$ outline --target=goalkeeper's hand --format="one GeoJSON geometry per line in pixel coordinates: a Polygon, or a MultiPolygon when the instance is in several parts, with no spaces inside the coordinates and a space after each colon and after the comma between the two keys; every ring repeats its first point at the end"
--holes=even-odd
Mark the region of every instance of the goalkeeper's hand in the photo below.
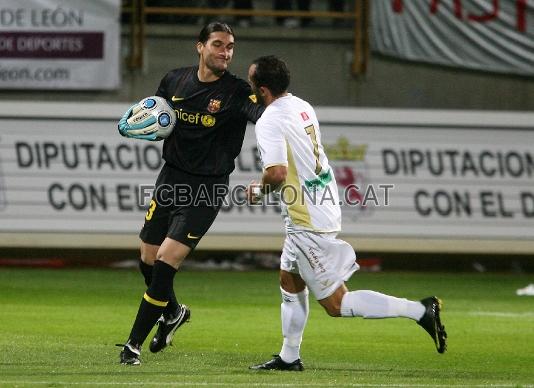
{"type": "Polygon", "coordinates": [[[142,106],[138,104],[134,104],[123,115],[118,124],[118,131],[123,137],[154,141],[159,140],[157,133],[158,127],[156,118],[151,114],[143,110],[142,106]]]}

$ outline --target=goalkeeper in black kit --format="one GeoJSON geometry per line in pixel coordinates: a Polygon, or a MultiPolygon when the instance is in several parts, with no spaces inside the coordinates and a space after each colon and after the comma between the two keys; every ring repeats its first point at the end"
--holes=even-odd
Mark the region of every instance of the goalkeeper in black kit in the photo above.
{"type": "MultiPolygon", "coordinates": [[[[181,68],[170,71],[162,80],[156,94],[168,101],[176,112],[177,120],[174,130],[165,140],[163,146],[163,158],[165,162],[157,178],[154,193],[145,218],[145,223],[140,233],[141,244],[140,249],[141,255],[140,268],[147,286],[129,336],[120,353],[120,364],[139,365],[141,346],[157,322],[158,329],[148,348],[153,352],[159,352],[172,342],[174,331],[190,318],[190,311],[187,306],[178,302],[173,289],[174,276],[181,263],[195,247],[213,223],[228,189],[229,175],[235,168],[234,161],[241,149],[248,120],[255,123],[264,110],[256,102],[249,85],[243,80],[228,72],[227,68],[232,59],[234,46],[234,32],[227,23],[213,22],[204,27],[200,33],[196,47],[199,57],[199,66],[181,68]]],[[[128,124],[122,119],[118,129],[123,136],[144,139],[148,137],[128,135],[128,124]]]]}

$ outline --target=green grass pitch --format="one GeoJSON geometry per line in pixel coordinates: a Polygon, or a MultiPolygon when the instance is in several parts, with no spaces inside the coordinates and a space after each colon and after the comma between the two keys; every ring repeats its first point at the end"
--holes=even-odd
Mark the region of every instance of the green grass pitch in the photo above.
{"type": "Polygon", "coordinates": [[[412,321],[405,319],[374,320],[329,318],[313,300],[301,353],[306,370],[302,372],[248,371],[248,365],[266,360],[280,349],[279,294],[276,271],[243,272],[179,272],[174,283],[179,300],[191,306],[192,320],[177,331],[173,346],[158,354],[150,354],[146,342],[141,366],[121,366],[118,362],[119,349],[113,345],[126,340],[144,288],[140,274],[133,270],[83,269],[53,270],[0,269],[0,386],[177,386],[280,387],[453,386],[528,386],[534,384],[534,297],[517,297],[514,290],[534,282],[533,275],[492,274],[394,273],[356,273],[349,283],[350,289],[370,289],[416,300],[436,293],[445,302],[442,318],[449,335],[448,352],[443,355],[437,353],[429,336],[412,321]]]}

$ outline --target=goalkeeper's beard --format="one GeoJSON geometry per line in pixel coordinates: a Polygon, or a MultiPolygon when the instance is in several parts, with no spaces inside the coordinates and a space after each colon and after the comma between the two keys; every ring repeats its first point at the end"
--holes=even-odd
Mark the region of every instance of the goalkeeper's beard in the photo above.
{"type": "Polygon", "coordinates": [[[224,64],[224,66],[218,66],[214,63],[208,62],[206,62],[206,66],[215,76],[220,77],[223,75],[227,68],[229,64],[229,61],[225,61],[224,64]]]}

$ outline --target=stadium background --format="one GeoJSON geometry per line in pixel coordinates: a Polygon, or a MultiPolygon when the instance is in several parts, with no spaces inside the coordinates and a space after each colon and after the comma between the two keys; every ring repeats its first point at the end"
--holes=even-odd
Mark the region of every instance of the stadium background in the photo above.
{"type": "MultiPolygon", "coordinates": [[[[1,348],[20,346],[0,356],[0,384],[23,386],[34,382],[66,386],[80,382],[130,384],[156,381],[173,385],[176,376],[167,371],[176,365],[201,365],[200,370],[190,367],[183,374],[198,385],[210,380],[214,385],[283,384],[288,380],[280,378],[242,382],[242,366],[278,348],[279,332],[276,269],[282,233],[268,248],[242,250],[239,235],[225,241],[224,249],[199,247],[184,265],[185,271],[179,279],[184,297],[192,302],[197,319],[188,331],[182,347],[191,349],[183,355],[175,346],[157,365],[156,358],[147,359],[156,365],[152,376],[129,375],[108,365],[117,359],[111,344],[123,337],[143,287],[140,276],[134,269],[139,256],[134,242],[127,248],[102,242],[80,248],[68,233],[50,237],[50,242],[35,241],[32,233],[6,233],[6,221],[0,208],[0,222],[4,223],[0,248],[0,283],[5,291],[0,303],[5,317],[0,322],[1,348]],[[260,322],[265,336],[260,339],[249,330],[260,322]],[[223,332],[208,325],[215,315],[222,321],[223,332]],[[242,297],[251,294],[250,298],[236,303],[229,289],[242,297]],[[216,292],[212,295],[201,285],[207,280],[216,292]],[[240,343],[224,342],[227,337],[247,339],[240,343]],[[87,355],[86,341],[95,342],[91,352],[87,355]],[[214,342],[213,348],[201,346],[209,338],[214,342]],[[101,270],[108,266],[130,270],[101,270]],[[258,311],[246,307],[258,302],[258,311]],[[40,346],[51,353],[40,354],[40,346]],[[27,354],[37,357],[29,363],[27,354]],[[212,375],[215,381],[202,377],[212,375]]],[[[351,288],[364,287],[415,298],[434,292],[445,296],[451,309],[446,324],[455,329],[454,351],[446,362],[427,359],[428,354],[406,354],[405,349],[411,346],[410,338],[394,331],[391,323],[363,323],[358,332],[370,343],[376,330],[386,333],[386,340],[368,344],[368,354],[357,347],[327,353],[321,335],[329,326],[310,326],[309,333],[311,368],[325,374],[311,377],[317,381],[295,380],[295,386],[310,386],[380,384],[433,386],[444,384],[458,385],[531,384],[534,378],[529,366],[534,362],[530,342],[532,335],[532,301],[515,296],[515,290],[534,282],[534,251],[528,238],[519,241],[525,244],[520,251],[512,249],[515,239],[510,238],[505,248],[498,249],[499,239],[466,251],[447,243],[430,249],[412,249],[404,247],[383,249],[376,243],[372,249],[357,250],[363,270],[351,288]],[[369,358],[358,360],[361,370],[346,365],[355,353],[369,358]],[[391,340],[395,345],[384,358],[381,346],[390,346],[391,340]],[[361,380],[345,380],[351,373],[361,380]]],[[[320,108],[357,110],[365,117],[367,108],[391,109],[439,115],[440,110],[494,117],[524,113],[529,120],[534,109],[534,78],[530,75],[497,73],[404,60],[371,51],[366,73],[351,75],[354,38],[351,22],[345,21],[332,27],[330,18],[316,18],[309,27],[291,29],[275,26],[271,17],[257,17],[251,27],[235,26],[237,44],[231,71],[245,78],[250,59],[270,52],[285,58],[292,72],[292,92],[320,108]]],[[[162,75],[169,69],[196,63],[195,42],[203,17],[153,18],[146,28],[145,59],[142,68],[132,69],[127,64],[130,39],[126,13],[121,26],[120,87],[113,91],[31,90],[0,89],[0,109],[4,113],[0,127],[0,143],[18,130],[6,125],[12,118],[5,112],[17,104],[16,112],[24,111],[26,103],[40,110],[64,110],[73,102],[91,112],[92,104],[126,106],[154,92],[162,75]]],[[[328,6],[326,0],[314,0],[311,10],[324,11],[328,6]]],[[[532,35],[533,7],[528,4],[528,32],[532,35]]],[[[313,322],[328,322],[315,305],[313,322]]],[[[270,9],[270,1],[255,0],[256,8],[270,9]]],[[[534,230],[532,217],[523,221],[523,230],[534,230]]],[[[341,323],[336,334],[349,333],[349,323],[341,323]]],[[[531,191],[532,176],[526,176],[522,184],[531,191]]],[[[531,137],[534,123],[521,126],[531,137]]],[[[449,142],[463,144],[465,139],[460,135],[449,142]]],[[[346,334],[340,346],[353,340],[346,334]]],[[[352,10],[353,2],[347,1],[346,10],[352,10]]],[[[3,155],[14,150],[0,148],[3,155]]],[[[109,136],[118,136],[112,127],[109,136]]],[[[441,5],[450,8],[453,1],[441,5]]],[[[0,170],[6,173],[4,160],[0,170]]],[[[221,19],[232,22],[229,15],[221,19]]],[[[489,134],[486,143],[493,144],[489,134]]],[[[524,146],[531,151],[532,143],[524,146]]]]}
{"type": "MultiPolygon", "coordinates": [[[[315,106],[328,107],[358,108],[362,116],[372,115],[366,108],[405,109],[424,109],[439,120],[440,110],[456,110],[498,116],[500,112],[532,112],[534,101],[534,79],[530,76],[478,71],[456,67],[401,60],[378,54],[372,48],[366,73],[352,75],[351,68],[354,52],[353,20],[342,20],[332,29],[333,19],[318,17],[306,28],[286,28],[276,26],[272,17],[256,16],[251,26],[243,27],[236,25],[237,45],[231,71],[245,78],[250,59],[266,53],[277,54],[287,61],[292,72],[291,92],[308,100],[315,106]]],[[[128,22],[132,15],[124,12],[122,16],[120,67],[121,83],[119,89],[107,91],[38,90],[2,90],[0,100],[9,105],[12,101],[49,102],[81,102],[81,111],[84,104],[113,102],[128,104],[152,93],[167,70],[195,63],[196,55],[194,44],[199,27],[209,17],[205,16],[148,15],[147,19],[144,62],[140,68],[131,68],[127,62],[131,45],[128,22]]],[[[441,259],[442,255],[456,251],[452,249],[434,250],[430,256],[400,248],[400,255],[391,247],[382,251],[374,245],[371,252],[361,252],[361,256],[386,258],[394,265],[422,266],[429,263],[449,269],[451,261],[441,259]]],[[[518,251],[509,248],[497,250],[489,247],[475,250],[482,255],[459,255],[471,262],[487,261],[489,265],[503,269],[532,268],[529,248],[518,251]]],[[[29,255],[40,257],[72,256],[72,244],[67,244],[68,249],[63,253],[60,244],[50,249],[27,251],[31,247],[17,248],[4,243],[3,256],[14,258],[29,255]]],[[[135,250],[107,252],[105,258],[136,256],[135,250]]],[[[311,11],[327,11],[327,1],[314,1],[311,11]]],[[[465,268],[471,266],[458,256],[449,258],[460,267],[465,268]]],[[[254,8],[268,10],[271,3],[257,0],[254,8]]],[[[91,256],[90,251],[75,251],[74,257],[86,258],[91,256]]],[[[345,2],[345,12],[354,10],[354,2],[345,2]]],[[[351,110],[338,113],[336,120],[343,122],[346,114],[351,110]]],[[[455,112],[449,112],[442,121],[454,120],[455,112]]],[[[462,143],[464,139],[457,132],[452,142],[462,143]]],[[[170,5],[164,2],[147,2],[147,5],[170,5]]],[[[219,6],[226,4],[224,9],[231,9],[231,4],[219,1],[219,6]]],[[[222,20],[233,21],[232,16],[221,16],[222,20]]],[[[199,257],[204,255],[201,244],[197,253],[199,257]]],[[[275,252],[277,242],[268,246],[275,252]]],[[[124,2],[122,11],[127,11],[128,2],[124,2]]],[[[218,257],[219,253],[211,252],[207,256],[218,257]]],[[[100,249],[107,249],[104,241],[100,249]]],[[[98,253],[95,258],[104,256],[98,253]]]]}

